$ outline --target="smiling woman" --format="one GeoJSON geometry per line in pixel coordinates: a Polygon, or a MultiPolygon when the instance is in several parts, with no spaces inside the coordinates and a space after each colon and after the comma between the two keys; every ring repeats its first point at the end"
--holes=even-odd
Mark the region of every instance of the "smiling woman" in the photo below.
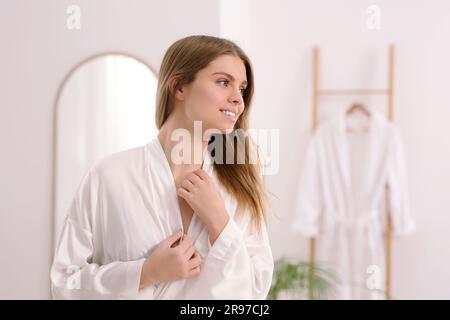
{"type": "MultiPolygon", "coordinates": [[[[235,78],[231,75],[225,72],[216,72],[212,75],[221,75],[226,77],[228,79],[219,79],[218,82],[219,83],[223,84],[226,88],[231,80],[232,85],[233,84],[235,78]]],[[[224,108],[219,110],[224,113],[227,117],[235,121],[237,120],[239,114],[238,110],[236,110],[233,108],[229,108],[227,109],[224,108]]],[[[242,85],[239,89],[241,95],[243,96],[246,88],[247,82],[248,81],[242,81],[242,85]]],[[[230,57],[224,56],[217,59],[218,61],[219,59],[232,58],[230,57]]]]}
{"type": "Polygon", "coordinates": [[[75,195],[60,235],[51,272],[52,291],[55,298],[201,299],[266,299],[271,283],[273,270],[273,259],[266,227],[266,199],[260,163],[249,163],[253,142],[242,134],[248,127],[248,118],[253,92],[253,75],[250,60],[236,44],[225,39],[207,36],[191,36],[177,41],[166,52],[159,73],[156,107],[156,125],[159,130],[158,137],[145,145],[113,154],[97,162],[84,177],[75,195]],[[178,142],[173,140],[174,131],[182,129],[189,132],[190,146],[201,152],[199,158],[195,153],[188,163],[179,164],[173,161],[173,153],[178,142]],[[219,152],[233,152],[233,162],[219,163],[214,160],[219,152]],[[195,121],[200,121],[205,131],[200,140],[201,148],[196,148],[195,121]],[[226,142],[216,150],[209,148],[217,137],[226,142]],[[237,154],[234,142],[235,138],[244,145],[243,154],[237,154]],[[236,159],[243,156],[246,161],[239,164],[236,159]]]}
{"type": "Polygon", "coordinates": [[[244,96],[246,80],[244,80],[239,83],[233,80],[237,77],[240,79],[246,79],[246,70],[245,65],[239,57],[228,55],[221,55],[212,61],[203,69],[197,72],[194,79],[189,85],[185,85],[182,89],[175,92],[174,106],[172,106],[174,112],[183,112],[185,119],[192,123],[195,120],[201,120],[204,130],[213,129],[217,129],[224,133],[229,129],[233,129],[235,123],[244,110],[244,96]],[[215,70],[228,70],[228,72],[219,72],[215,70]],[[176,109],[181,107],[181,111],[176,109]]]}

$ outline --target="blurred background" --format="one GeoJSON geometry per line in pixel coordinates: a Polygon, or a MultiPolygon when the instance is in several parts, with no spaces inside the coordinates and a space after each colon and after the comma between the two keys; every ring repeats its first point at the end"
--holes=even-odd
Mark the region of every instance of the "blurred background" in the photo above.
{"type": "MultiPolygon", "coordinates": [[[[286,257],[305,261],[309,260],[309,239],[291,229],[303,159],[312,128],[313,83],[312,79],[313,47],[320,47],[320,86],[324,88],[385,88],[388,80],[388,47],[395,44],[395,94],[393,98],[394,121],[403,137],[408,170],[411,213],[417,228],[411,235],[392,238],[391,287],[393,299],[450,299],[450,207],[448,182],[450,178],[450,97],[449,93],[450,53],[450,2],[445,0],[422,1],[418,0],[373,1],[357,0],[279,0],[193,0],[189,1],[51,0],[40,1],[2,0],[0,4],[0,242],[0,299],[50,299],[49,271],[53,256],[54,240],[67,205],[86,168],[100,156],[146,143],[157,134],[154,122],[154,101],[159,66],[166,49],[175,41],[188,35],[203,34],[228,38],[242,47],[252,60],[255,74],[255,92],[251,121],[254,128],[279,130],[278,171],[265,177],[271,196],[269,233],[275,260],[286,257]]],[[[318,123],[332,116],[356,99],[375,109],[386,113],[387,100],[382,96],[320,97],[318,123]]]]}

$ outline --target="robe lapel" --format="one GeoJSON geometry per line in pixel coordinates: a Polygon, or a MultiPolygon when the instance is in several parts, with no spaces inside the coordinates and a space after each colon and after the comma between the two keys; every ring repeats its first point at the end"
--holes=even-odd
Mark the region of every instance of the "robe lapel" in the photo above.
{"type": "Polygon", "coordinates": [[[334,137],[334,145],[336,153],[340,171],[342,174],[342,178],[346,189],[351,190],[350,162],[349,164],[349,148],[346,133],[345,112],[340,112],[337,120],[334,124],[333,132],[332,133],[334,137]]]}
{"type": "MultiPolygon", "coordinates": [[[[164,232],[164,239],[183,228],[181,216],[181,212],[178,201],[178,196],[176,190],[176,185],[167,159],[159,139],[157,137],[148,144],[150,155],[150,159],[149,163],[152,177],[153,186],[155,190],[154,200],[159,199],[158,205],[158,209],[161,219],[160,227],[164,232]]],[[[188,236],[193,240],[194,244],[204,257],[208,249],[204,237],[208,236],[207,231],[203,224],[197,217],[194,211],[188,230],[188,236]]],[[[159,298],[177,298],[181,292],[186,280],[181,280],[162,284],[158,288],[156,295],[159,298]]],[[[206,150],[203,158],[204,160],[202,168],[210,175],[212,175],[213,169],[212,159],[206,150]]]]}
{"type": "Polygon", "coordinates": [[[160,221],[160,226],[163,231],[163,240],[182,228],[181,218],[173,176],[161,145],[157,137],[148,144],[149,155],[150,179],[152,184],[153,200],[156,204],[160,221]]]}
{"type": "MultiPolygon", "coordinates": [[[[344,188],[343,192],[346,203],[346,210],[356,210],[355,206],[353,185],[352,184],[352,171],[350,159],[350,147],[347,132],[346,113],[345,111],[341,111],[336,119],[333,123],[332,133],[334,144],[334,148],[344,188]]],[[[381,116],[375,111],[372,111],[370,119],[368,121],[368,129],[369,131],[367,145],[367,153],[364,163],[357,164],[364,168],[363,187],[363,194],[370,193],[371,187],[378,175],[376,163],[378,161],[377,157],[381,154],[379,138],[380,128],[380,120],[381,116]]]]}
{"type": "MultiPolygon", "coordinates": [[[[181,216],[181,211],[179,206],[176,185],[167,159],[162,146],[158,138],[156,138],[149,143],[149,149],[152,155],[150,163],[153,177],[156,194],[155,200],[159,198],[159,211],[163,220],[167,223],[162,223],[162,227],[165,231],[167,237],[179,230],[183,228],[181,216]]],[[[203,155],[204,161],[202,167],[211,177],[213,170],[213,165],[212,160],[206,149],[203,155]]],[[[194,213],[188,228],[188,236],[193,236],[192,232],[198,221],[195,212],[194,213]]]]}

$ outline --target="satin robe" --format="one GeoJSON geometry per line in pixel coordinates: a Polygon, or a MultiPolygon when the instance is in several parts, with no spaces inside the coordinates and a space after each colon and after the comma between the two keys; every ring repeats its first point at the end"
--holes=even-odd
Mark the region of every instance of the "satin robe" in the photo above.
{"type": "Polygon", "coordinates": [[[238,216],[236,199],[224,190],[214,173],[211,157],[206,153],[202,168],[211,176],[217,187],[231,218],[212,246],[209,241],[207,228],[194,212],[187,232],[203,259],[201,274],[193,278],[157,284],[139,290],[140,277],[143,263],[159,243],[183,227],[173,175],[159,140],[155,138],[146,145],[113,154],[96,163],[83,178],[75,195],[58,239],[51,271],[51,288],[54,299],[265,299],[270,288],[273,270],[273,259],[266,226],[262,224],[262,231],[257,235],[250,226],[249,214],[238,216]]]}
{"type": "Polygon", "coordinates": [[[386,120],[380,113],[373,111],[370,117],[346,116],[344,112],[318,127],[308,145],[301,176],[293,227],[297,231],[308,237],[316,238],[316,261],[334,272],[339,282],[335,284],[335,294],[330,298],[339,299],[384,299],[385,281],[385,258],[383,233],[385,229],[387,212],[390,214],[394,234],[407,234],[415,228],[411,215],[407,173],[403,144],[398,128],[386,120]],[[367,131],[360,130],[366,126],[367,131]]]}

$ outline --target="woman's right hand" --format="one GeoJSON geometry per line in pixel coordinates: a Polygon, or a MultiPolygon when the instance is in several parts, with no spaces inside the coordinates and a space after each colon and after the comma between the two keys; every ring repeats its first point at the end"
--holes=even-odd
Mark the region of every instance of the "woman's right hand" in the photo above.
{"type": "Polygon", "coordinates": [[[187,235],[183,235],[181,242],[176,246],[174,246],[180,239],[182,235],[182,231],[180,230],[168,238],[162,241],[144,263],[141,274],[140,289],[141,289],[149,285],[164,282],[169,282],[182,279],[190,278],[198,275],[200,272],[202,260],[200,254],[198,253],[193,245],[192,241],[187,235]]]}

